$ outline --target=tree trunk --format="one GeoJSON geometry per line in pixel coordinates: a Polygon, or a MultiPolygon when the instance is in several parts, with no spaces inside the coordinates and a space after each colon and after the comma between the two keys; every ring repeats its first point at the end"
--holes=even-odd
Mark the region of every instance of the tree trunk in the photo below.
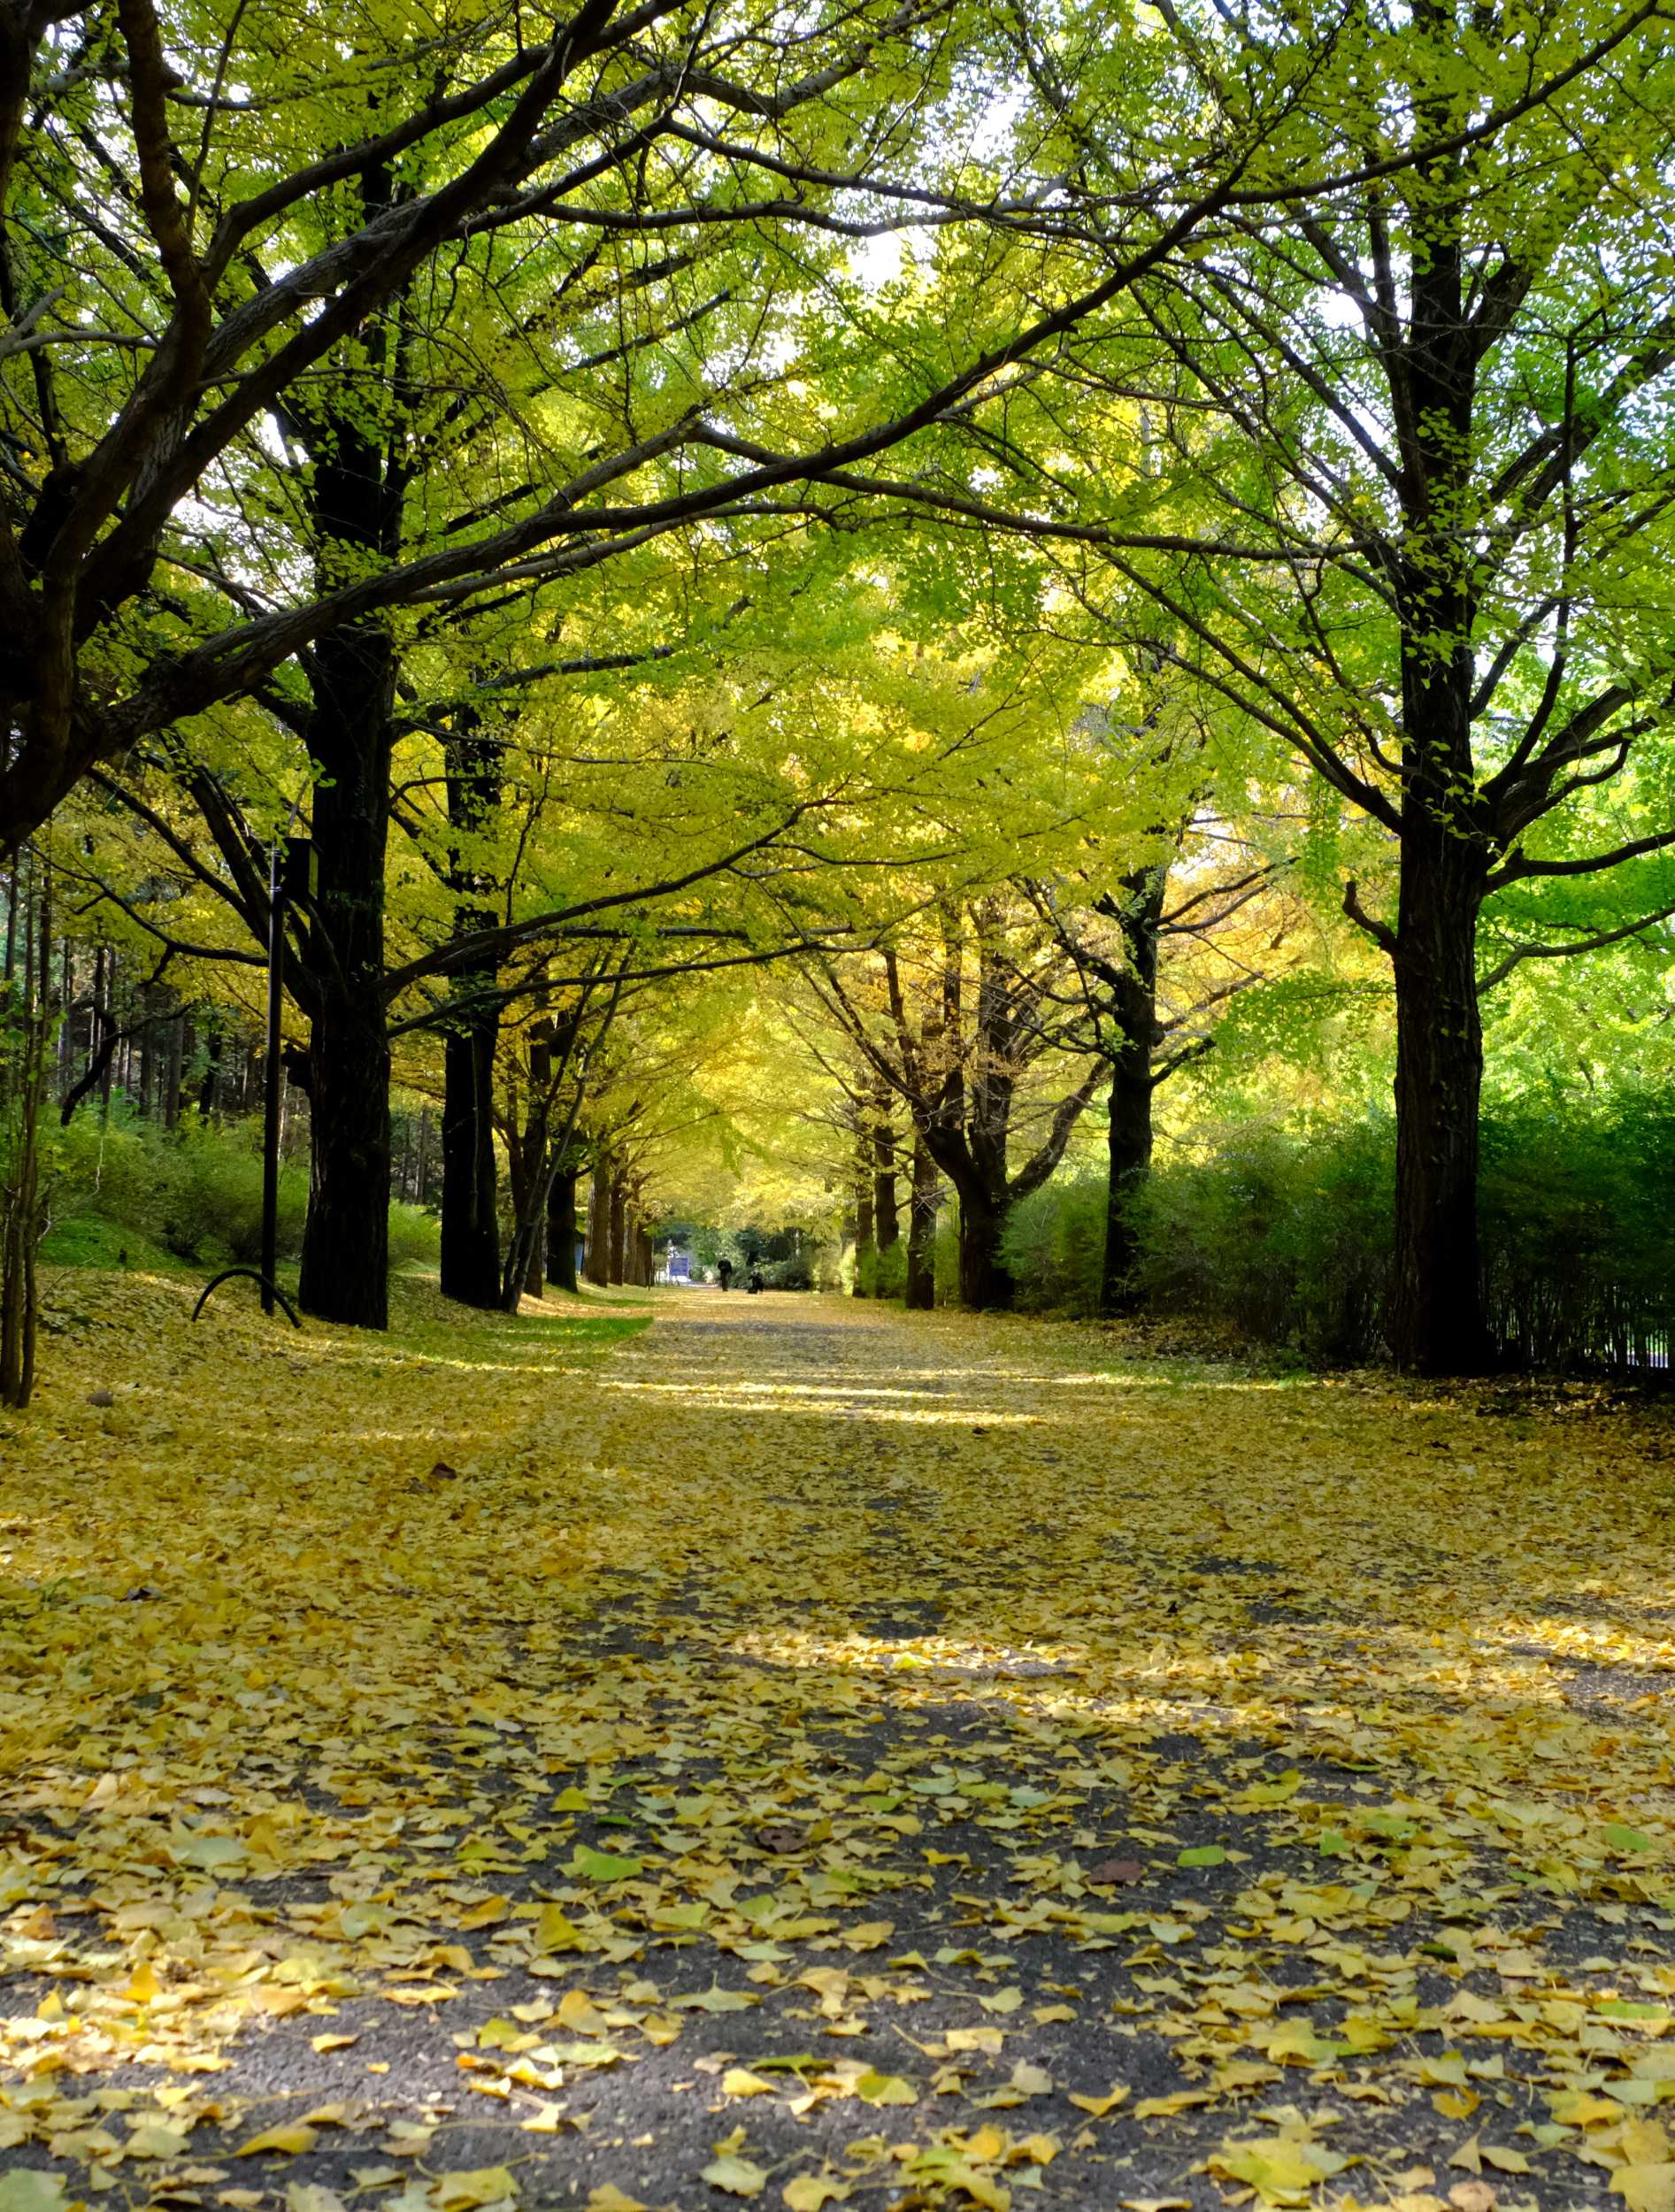
{"type": "Polygon", "coordinates": [[[444,1089],[442,1119],[441,1289],[445,1296],[478,1308],[492,1309],[499,1303],[500,1275],[497,1209],[497,1173],[494,1140],[492,1086],[498,1022],[496,1010],[475,1008],[444,1033],[444,1089]]]}
{"type": "Polygon", "coordinates": [[[937,1168],[922,1141],[916,1138],[912,1157],[912,1177],[908,1241],[905,1302],[909,1310],[927,1310],[934,1309],[935,1295],[934,1248],[938,1205],[939,1177],[937,1168]]]}
{"type": "Polygon", "coordinates": [[[312,907],[327,941],[311,961],[318,995],[308,1052],[312,1146],[311,1199],[304,1237],[299,1296],[304,1310],[323,1318],[379,1329],[388,1326],[388,1231],[390,1172],[389,1055],[384,990],[384,879],[388,818],[394,658],[388,634],[371,623],[328,633],[316,645],[311,668],[315,704],[310,745],[327,772],[314,791],[312,830],[319,879],[312,907]]]}
{"type": "MultiPolygon", "coordinates": [[[[396,651],[388,624],[374,615],[323,633],[305,660],[310,689],[309,749],[325,772],[313,787],[311,832],[319,881],[305,910],[312,1002],[307,1087],[311,1102],[311,1182],[298,1294],[304,1310],[327,1319],[380,1329],[388,1326],[388,1240],[390,1183],[389,1047],[385,990],[385,867],[390,810],[396,651]]],[[[296,421],[312,463],[307,490],[319,587],[329,588],[399,552],[408,472],[400,429],[380,417],[395,376],[395,317],[369,326],[337,364],[344,383],[301,400],[296,421]]],[[[388,205],[394,188],[390,172],[373,166],[359,175],[359,199],[368,213],[388,205]]]]}
{"type": "Polygon", "coordinates": [[[562,1290],[573,1293],[578,1289],[576,1269],[577,1217],[576,1198],[577,1171],[573,1167],[555,1170],[549,1192],[546,1265],[546,1282],[562,1290]]]}
{"type": "Polygon", "coordinates": [[[857,1224],[854,1276],[850,1294],[857,1298],[872,1295],[874,1286],[866,1282],[866,1263],[875,1253],[874,1188],[864,1129],[857,1132],[855,1190],[856,1220],[857,1224]]]}
{"type": "Polygon", "coordinates": [[[223,1044],[220,1021],[218,1014],[212,1009],[207,1018],[204,1036],[204,1059],[198,1095],[198,1110],[201,1119],[207,1123],[215,1117],[218,1107],[218,1079],[220,1069],[223,1044]]]}
{"type": "Polygon", "coordinates": [[[388,1326],[388,1237],[390,1151],[388,1095],[390,1066],[380,973],[369,987],[325,990],[311,1029],[310,1057],[311,1184],[298,1296],[305,1310],[322,1318],[378,1329],[388,1326]]]}
{"type": "Polygon", "coordinates": [[[1118,1034],[1110,1070],[1106,1226],[1100,1291],[1100,1312],[1109,1317],[1134,1311],[1141,1301],[1133,1276],[1141,1251],[1134,1206],[1149,1174],[1153,1146],[1153,1051],[1158,1039],[1156,1001],[1159,939],[1168,874],[1166,863],[1125,877],[1121,895],[1102,902],[1102,910],[1118,920],[1126,956],[1123,969],[1110,978],[1110,1010],[1118,1034]]]}
{"type": "MultiPolygon", "coordinates": [[[[895,1138],[889,1117],[888,1094],[876,1100],[872,1137],[873,1171],[872,1201],[875,1245],[880,1256],[892,1249],[901,1239],[895,1184],[895,1138]]],[[[884,1295],[881,1270],[876,1294],[884,1295]]]]}
{"type": "Polygon", "coordinates": [[[626,1192],[625,1179],[619,1175],[612,1178],[609,1195],[609,1283],[619,1286],[625,1283],[626,1259],[626,1192]]]}
{"type": "Polygon", "coordinates": [[[609,1281],[611,1171],[608,1156],[602,1154],[595,1158],[592,1175],[585,1269],[587,1280],[598,1286],[604,1286],[609,1281]]]}
{"type": "Polygon", "coordinates": [[[1110,1099],[1107,1206],[1100,1295],[1100,1312],[1109,1317],[1134,1312],[1141,1299],[1133,1276],[1141,1253],[1134,1204],[1149,1176],[1153,1146],[1153,1087],[1149,1046],[1126,1049],[1112,1064],[1110,1099]]]}
{"type": "MultiPolygon", "coordinates": [[[[501,1010],[492,1002],[497,970],[491,958],[459,972],[451,987],[455,1005],[444,1034],[444,1094],[442,1120],[441,1288],[445,1296],[486,1310],[499,1306],[501,1289],[496,1162],[493,1114],[493,1082],[501,1010]]],[[[444,743],[445,792],[449,826],[461,836],[450,854],[449,881],[456,897],[453,935],[464,941],[492,925],[496,917],[486,896],[490,887],[474,862],[469,841],[480,833],[500,795],[498,755],[473,712],[461,712],[444,743]]]]}
{"type": "Polygon", "coordinates": [[[1461,525],[1480,437],[1473,430],[1480,306],[1461,250],[1461,197],[1439,177],[1412,256],[1411,329],[1424,339],[1405,349],[1403,403],[1410,408],[1418,465],[1403,471],[1404,539],[1398,580],[1402,700],[1399,919],[1392,943],[1397,1017],[1395,1224],[1390,1346],[1398,1368],[1434,1376],[1482,1371],[1488,1356],[1479,1276],[1476,1204],[1483,1045],[1475,975],[1475,934],[1494,841],[1479,805],[1471,729],[1477,674],[1471,639],[1480,580],[1471,531],[1461,525]]]}
{"type": "Polygon", "coordinates": [[[1483,1069],[1483,1042],[1475,975],[1476,927],[1482,895],[1482,864],[1471,847],[1439,831],[1404,838],[1400,917],[1395,960],[1397,1026],[1395,1278],[1391,1310],[1391,1349],[1399,1369],[1437,1376],[1481,1372],[1491,1362],[1482,1311],[1477,1217],[1479,1102],[1483,1069]]]}
{"type": "Polygon", "coordinates": [[[1004,1200],[998,1205],[976,1189],[962,1189],[959,1194],[958,1270],[961,1304],[974,1310],[1008,1310],[1014,1302],[1015,1285],[1000,1256],[999,1244],[1006,1213],[1004,1200]]]}

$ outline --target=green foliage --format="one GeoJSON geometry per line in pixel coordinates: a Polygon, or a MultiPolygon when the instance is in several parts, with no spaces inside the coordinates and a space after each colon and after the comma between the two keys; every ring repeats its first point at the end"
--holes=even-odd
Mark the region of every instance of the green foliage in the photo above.
{"type": "Polygon", "coordinates": [[[905,1289],[907,1257],[905,1240],[899,1238],[895,1243],[884,1250],[870,1244],[856,1256],[853,1275],[860,1294],[870,1297],[890,1299],[901,1298],[905,1289]]]}
{"type": "MultiPolygon", "coordinates": [[[[1391,1267],[1395,1138],[1393,1123],[1382,1116],[1287,1129],[1230,1124],[1212,1141],[1160,1162],[1139,1202],[1145,1299],[1150,1311],[1196,1314],[1231,1326],[1251,1342],[1283,1347],[1320,1363],[1361,1363],[1382,1356],[1391,1267]]],[[[1664,1196],[1675,1178],[1675,1108],[1661,1090],[1631,1089],[1596,1102],[1533,1094],[1498,1103],[1485,1118],[1479,1205],[1486,1309],[1494,1341],[1507,1364],[1549,1369],[1640,1363],[1660,1347],[1675,1315],[1675,1225],[1664,1196]]],[[[1024,1307],[1087,1314],[1097,1307],[1104,1197],[1103,1179],[1088,1174],[1052,1184],[1013,1210],[1003,1245],[1024,1307]]]]}
{"type": "Polygon", "coordinates": [[[1372,1357],[1379,1345],[1387,1296],[1394,1196],[1394,1128],[1383,1117],[1344,1124],[1306,1124],[1295,1131],[1236,1125],[1216,1146],[1163,1165],[1136,1202],[1142,1245],[1141,1283],[1149,1302],[1162,1310],[1202,1313],[1230,1323],[1253,1341],[1284,1344],[1325,1363],[1372,1357]]]}
{"type": "MultiPolygon", "coordinates": [[[[206,1268],[219,1263],[256,1264],[261,1255],[262,1168],[259,1121],[208,1125],[191,1117],[171,1133],[134,1116],[119,1099],[108,1120],[87,1111],[78,1115],[52,1141],[50,1209],[53,1230],[49,1256],[62,1264],[116,1264],[126,1248],[129,1263],[142,1267],[159,1249],[174,1260],[206,1268]]],[[[391,1206],[390,1266],[435,1260],[439,1231],[434,1217],[416,1206],[391,1206]]],[[[279,1181],[278,1248],[280,1260],[294,1261],[300,1252],[308,1197],[307,1173],[289,1162],[281,1162],[279,1181]]]]}
{"type": "Polygon", "coordinates": [[[388,1262],[392,1273],[405,1266],[434,1266],[440,1258],[440,1222],[432,1210],[405,1202],[392,1201],[389,1209],[388,1234],[388,1262]]]}
{"type": "Polygon", "coordinates": [[[815,1254],[806,1250],[780,1261],[765,1263],[762,1269],[765,1288],[779,1290],[811,1290],[815,1287],[818,1261],[815,1254]]]}
{"type": "Polygon", "coordinates": [[[958,1302],[958,1215],[957,1203],[946,1203],[939,1213],[932,1248],[933,1274],[935,1302],[939,1306],[958,1302]]]}
{"type": "Polygon", "coordinates": [[[1001,1256],[1018,1285],[1018,1302],[1024,1310],[1087,1315],[1097,1310],[1105,1225],[1107,1186],[1103,1177],[1090,1171],[1043,1187],[1012,1209],[1003,1233],[1001,1256]]]}

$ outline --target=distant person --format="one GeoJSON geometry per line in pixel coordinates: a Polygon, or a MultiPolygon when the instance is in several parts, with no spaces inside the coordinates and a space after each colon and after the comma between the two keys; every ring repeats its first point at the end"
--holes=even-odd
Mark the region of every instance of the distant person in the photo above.
{"type": "Polygon", "coordinates": [[[759,1268],[752,1266],[748,1280],[748,1293],[753,1294],[761,1292],[765,1287],[764,1277],[759,1268]]]}
{"type": "Polygon", "coordinates": [[[724,1258],[718,1263],[718,1272],[720,1287],[724,1294],[729,1289],[734,1271],[734,1263],[729,1259],[724,1258]]]}

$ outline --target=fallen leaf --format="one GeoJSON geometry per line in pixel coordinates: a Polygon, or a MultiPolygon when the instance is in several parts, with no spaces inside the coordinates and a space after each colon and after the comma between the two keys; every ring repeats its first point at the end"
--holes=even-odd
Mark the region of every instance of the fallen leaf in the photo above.
{"type": "Polygon", "coordinates": [[[313,2148],[317,2139],[317,2131],[311,2126],[299,2123],[278,2126],[257,2134],[238,2146],[233,2154],[241,2157],[266,2154],[299,2154],[313,2148]]]}
{"type": "Polygon", "coordinates": [[[781,2194],[789,2212],[820,2212],[827,2203],[847,2201],[852,2193],[847,2185],[832,2177],[821,2175],[802,2175],[784,2185],[781,2194]]]}
{"type": "Polygon", "coordinates": [[[764,2170],[749,2160],[734,2154],[727,2154],[718,2157],[703,2170],[701,2177],[712,2188],[732,2195],[748,2198],[758,2195],[766,2185],[767,2176],[764,2170]]]}

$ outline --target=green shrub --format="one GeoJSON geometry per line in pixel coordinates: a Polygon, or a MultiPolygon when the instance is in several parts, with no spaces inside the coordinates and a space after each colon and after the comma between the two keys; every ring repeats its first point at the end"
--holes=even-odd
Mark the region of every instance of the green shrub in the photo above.
{"type": "MultiPolygon", "coordinates": [[[[180,1256],[197,1262],[224,1252],[235,1263],[255,1265],[262,1254],[263,1166],[258,1124],[236,1124],[224,1131],[193,1121],[158,1146],[163,1181],[163,1240],[180,1256]]],[[[303,1171],[281,1161],[278,1184],[277,1250],[281,1260],[300,1256],[308,1199],[308,1178],[303,1171]]]]}
{"type": "Polygon", "coordinates": [[[440,1221],[432,1210],[403,1202],[392,1201],[389,1210],[388,1235],[388,1264],[392,1271],[409,1264],[433,1265],[440,1260],[440,1221]]]}
{"type": "Polygon", "coordinates": [[[1017,1302],[1025,1310],[1049,1310],[1080,1315],[1097,1310],[1105,1230],[1106,1187],[1103,1177],[1086,1173],[1041,1188],[1011,1210],[1002,1235],[1001,1256],[1017,1286],[1017,1302]]]}
{"type": "MultiPolygon", "coordinates": [[[[1232,1124],[1206,1140],[1162,1156],[1137,1203],[1141,1285],[1149,1310],[1194,1313],[1230,1324],[1251,1340],[1291,1348],[1318,1364],[1362,1362],[1383,1356],[1392,1271],[1395,1135],[1390,1117],[1381,1114],[1343,1125],[1316,1122],[1287,1130],[1232,1124]]],[[[1664,1344],[1675,1314],[1675,1221],[1665,1195],[1675,1184],[1675,1108],[1658,1093],[1630,1092],[1597,1103],[1534,1096],[1495,1103],[1483,1119],[1479,1210],[1483,1293],[1491,1336],[1509,1363],[1548,1368],[1640,1362],[1664,1344]]],[[[1025,1307],[1086,1313],[1096,1307],[1103,1239],[1103,1180],[1088,1174],[1050,1185],[1012,1211],[1002,1246],[1025,1307]]]]}
{"type": "MultiPolygon", "coordinates": [[[[260,1262],[263,1171],[260,1120],[211,1125],[188,1116],[172,1132],[140,1119],[119,1096],[107,1118],[90,1108],[78,1113],[51,1142],[50,1213],[66,1238],[59,1248],[94,1248],[99,1240],[71,1235],[71,1225],[96,1217],[197,1267],[260,1262]]],[[[278,1183],[277,1248],[280,1261],[295,1261],[301,1254],[309,1191],[308,1173],[296,1164],[281,1160],[278,1183]]],[[[393,1203],[390,1217],[390,1265],[436,1258],[440,1229],[434,1217],[419,1208],[393,1203]]]]}
{"type": "Polygon", "coordinates": [[[862,1295],[891,1300],[903,1296],[906,1276],[906,1240],[899,1237],[895,1244],[882,1250],[870,1246],[859,1254],[853,1271],[862,1295]]]}
{"type": "Polygon", "coordinates": [[[815,1286],[815,1264],[811,1255],[804,1253],[776,1262],[764,1263],[761,1270],[765,1288],[807,1291],[815,1286]]]}

